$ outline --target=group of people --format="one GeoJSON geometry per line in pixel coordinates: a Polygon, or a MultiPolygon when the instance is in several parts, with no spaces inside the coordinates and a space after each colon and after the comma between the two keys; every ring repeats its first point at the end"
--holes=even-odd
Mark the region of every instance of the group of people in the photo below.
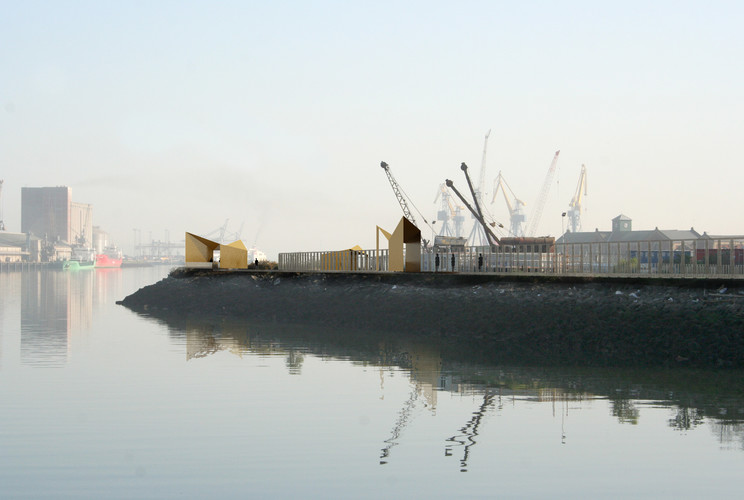
{"type": "MultiPolygon", "coordinates": [[[[435,271],[439,272],[440,262],[440,256],[438,252],[435,257],[435,271]]],[[[452,272],[454,272],[456,263],[455,255],[453,252],[450,259],[451,267],[452,272]]],[[[481,271],[483,264],[483,256],[481,252],[478,257],[478,270],[481,271]]]]}

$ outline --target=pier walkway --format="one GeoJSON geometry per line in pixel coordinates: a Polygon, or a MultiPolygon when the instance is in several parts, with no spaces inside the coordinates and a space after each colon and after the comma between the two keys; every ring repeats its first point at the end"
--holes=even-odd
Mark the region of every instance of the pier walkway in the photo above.
{"type": "MultiPolygon", "coordinates": [[[[434,273],[476,273],[512,275],[547,275],[572,277],[660,278],[744,279],[744,238],[706,238],[690,240],[628,242],[604,242],[589,244],[557,244],[547,252],[540,252],[528,247],[514,247],[502,246],[493,251],[487,248],[476,248],[465,252],[421,251],[421,272],[434,273]]],[[[278,265],[281,271],[333,271],[344,272],[375,271],[384,272],[388,270],[388,250],[344,250],[329,251],[280,253],[278,265]]]]}

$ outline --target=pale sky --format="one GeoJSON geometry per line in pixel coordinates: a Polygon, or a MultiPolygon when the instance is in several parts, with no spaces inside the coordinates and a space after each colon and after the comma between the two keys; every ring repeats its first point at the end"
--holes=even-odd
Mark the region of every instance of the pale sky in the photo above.
{"type": "MultiPolygon", "coordinates": [[[[610,220],[621,213],[633,218],[633,229],[690,229],[716,234],[744,234],[744,171],[741,160],[744,113],[744,2],[595,2],[431,1],[419,2],[77,1],[57,2],[3,0],[0,21],[0,178],[5,179],[1,204],[8,231],[20,231],[21,187],[69,185],[75,201],[94,204],[93,220],[129,253],[137,228],[144,238],[182,240],[184,230],[205,236],[229,220],[228,231],[236,232],[243,223],[242,239],[276,259],[277,252],[375,247],[375,225],[392,230],[403,213],[379,164],[384,159],[405,191],[429,220],[436,220],[438,186],[449,177],[462,192],[467,189],[459,164],[466,161],[474,178],[479,176],[484,135],[490,128],[485,191],[489,192],[500,169],[531,215],[555,150],[562,152],[537,233],[560,236],[562,217],[574,192],[582,163],[588,168],[588,191],[583,218],[583,230],[610,230],[610,220]]],[[[509,225],[502,199],[489,208],[497,219],[509,225]]]]}

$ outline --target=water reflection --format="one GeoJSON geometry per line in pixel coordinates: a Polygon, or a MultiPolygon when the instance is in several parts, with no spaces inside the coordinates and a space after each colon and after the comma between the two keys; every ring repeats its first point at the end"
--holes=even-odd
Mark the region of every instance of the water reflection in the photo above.
{"type": "Polygon", "coordinates": [[[121,282],[121,269],[96,269],[73,272],[54,270],[45,270],[34,272],[13,273],[20,278],[21,299],[20,334],[20,357],[22,363],[46,366],[59,366],[65,364],[81,334],[91,329],[94,308],[98,305],[113,303],[115,299],[110,294],[115,293],[121,282]]]}
{"type": "Polygon", "coordinates": [[[91,271],[79,272],[41,271],[23,273],[21,285],[21,362],[29,364],[60,365],[65,363],[73,340],[72,333],[90,328],[92,317],[92,302],[95,274],[91,271]]]}
{"type": "Polygon", "coordinates": [[[462,447],[460,462],[460,472],[467,472],[468,462],[471,448],[477,444],[478,431],[487,412],[493,408],[495,401],[502,399],[495,393],[488,390],[484,393],[482,402],[471,418],[464,426],[459,429],[459,433],[447,439],[448,444],[445,447],[445,456],[452,456],[454,447],[462,447]]]}
{"type": "Polygon", "coordinates": [[[480,400],[471,415],[448,435],[442,437],[445,456],[457,457],[459,470],[467,472],[484,423],[492,416],[502,414],[510,407],[503,405],[504,400],[553,404],[555,418],[558,406],[562,423],[560,442],[567,443],[565,426],[570,416],[568,410],[595,401],[607,402],[610,417],[621,425],[637,426],[643,417],[645,408],[668,408],[670,416],[666,425],[671,431],[692,432],[706,421],[723,447],[744,448],[744,373],[737,371],[717,371],[629,369],[549,368],[491,366],[481,360],[488,359],[488,352],[468,350],[467,346],[439,345],[435,339],[425,340],[403,334],[392,335],[361,331],[336,331],[317,327],[268,323],[250,323],[223,318],[201,319],[161,318],[173,340],[186,345],[186,360],[208,356],[219,351],[228,351],[241,356],[252,354],[285,357],[289,373],[301,375],[304,360],[310,355],[325,359],[350,360],[359,365],[379,367],[384,386],[383,369],[393,368],[406,374],[410,381],[410,392],[391,423],[390,434],[382,439],[379,456],[379,464],[389,463],[395,447],[404,441],[405,432],[422,411],[436,413],[438,395],[445,393],[474,396],[480,400]],[[481,361],[477,363],[467,363],[468,356],[481,361]]]}

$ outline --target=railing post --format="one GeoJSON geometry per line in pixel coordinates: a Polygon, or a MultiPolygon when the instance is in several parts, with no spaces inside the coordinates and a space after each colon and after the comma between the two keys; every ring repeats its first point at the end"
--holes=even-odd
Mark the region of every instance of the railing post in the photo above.
{"type": "Polygon", "coordinates": [[[728,274],[732,276],[734,275],[735,267],[735,255],[734,242],[732,238],[729,242],[729,272],[728,274]]]}

